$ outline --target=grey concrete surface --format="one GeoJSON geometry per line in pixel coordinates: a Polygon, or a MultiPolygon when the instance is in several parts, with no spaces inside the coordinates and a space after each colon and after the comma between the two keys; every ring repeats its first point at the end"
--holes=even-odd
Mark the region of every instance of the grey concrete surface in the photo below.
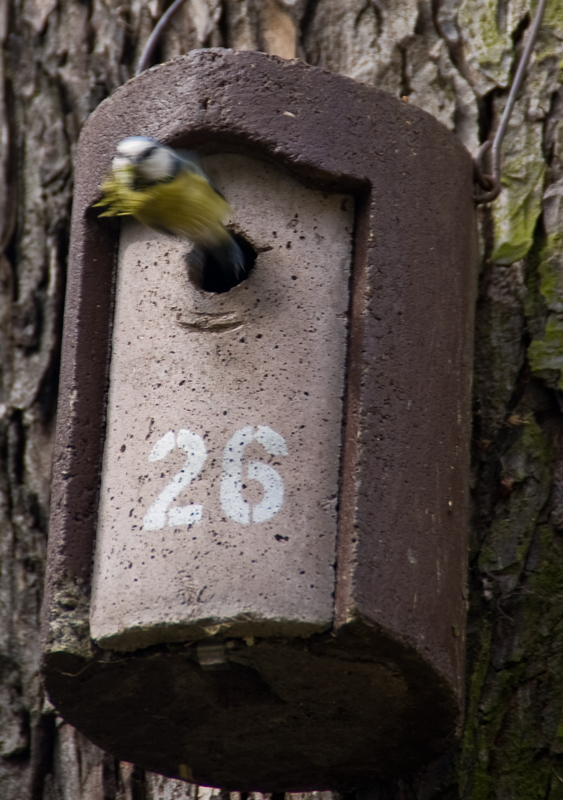
{"type": "Polygon", "coordinates": [[[305,635],[332,625],[338,487],[354,207],[352,197],[313,191],[270,165],[240,155],[216,155],[206,159],[205,168],[232,205],[231,229],[244,235],[259,254],[250,278],[223,295],[202,292],[188,283],[185,259],[188,243],[153,232],[134,222],[124,222],[120,245],[107,423],[91,607],[91,636],[101,647],[128,650],[159,642],[196,638],[222,631],[231,635],[305,635]]]}

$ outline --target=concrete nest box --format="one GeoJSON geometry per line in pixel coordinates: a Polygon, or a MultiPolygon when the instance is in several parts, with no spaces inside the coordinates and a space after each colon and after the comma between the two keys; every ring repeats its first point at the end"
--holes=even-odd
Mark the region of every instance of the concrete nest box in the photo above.
{"type": "Polygon", "coordinates": [[[87,121],[78,151],[45,602],[43,674],[50,697],[64,718],[113,755],[162,774],[234,790],[342,789],[417,769],[452,745],[462,708],[473,309],[477,275],[471,158],[453,134],[425,112],[383,92],[304,64],[250,52],[206,49],[148,71],[117,90],[87,121]],[[229,225],[255,261],[247,279],[223,293],[197,290],[186,277],[187,242],[150,231],[129,220],[119,226],[97,214],[98,188],[121,138],[145,134],[169,145],[199,151],[206,170],[233,207],[229,225]]]}

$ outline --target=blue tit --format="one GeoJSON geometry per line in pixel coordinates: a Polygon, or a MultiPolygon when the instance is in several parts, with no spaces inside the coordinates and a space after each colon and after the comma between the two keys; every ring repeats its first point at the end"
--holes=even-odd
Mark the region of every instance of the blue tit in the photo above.
{"type": "Polygon", "coordinates": [[[148,137],[134,136],[122,140],[117,147],[117,153],[112,162],[110,174],[99,186],[104,198],[96,205],[106,208],[100,216],[115,216],[130,215],[143,224],[158,231],[189,239],[195,246],[188,256],[189,276],[198,287],[211,291],[225,291],[239,283],[245,276],[245,259],[240,247],[222,222],[230,210],[229,204],[204,173],[193,154],[167,147],[148,137]]]}

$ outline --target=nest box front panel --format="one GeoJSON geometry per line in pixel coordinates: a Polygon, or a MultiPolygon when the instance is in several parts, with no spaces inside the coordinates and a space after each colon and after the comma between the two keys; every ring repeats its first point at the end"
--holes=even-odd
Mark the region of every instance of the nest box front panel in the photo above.
{"type": "Polygon", "coordinates": [[[239,155],[208,157],[204,166],[233,207],[232,228],[252,245],[258,256],[249,278],[224,295],[200,291],[187,280],[186,242],[149,231],[133,221],[124,225],[120,243],[109,391],[91,612],[91,637],[105,648],[132,649],[159,642],[206,636],[217,627],[231,635],[301,635],[331,627],[335,577],[336,521],[354,206],[352,197],[312,190],[270,165],[239,155]]]}

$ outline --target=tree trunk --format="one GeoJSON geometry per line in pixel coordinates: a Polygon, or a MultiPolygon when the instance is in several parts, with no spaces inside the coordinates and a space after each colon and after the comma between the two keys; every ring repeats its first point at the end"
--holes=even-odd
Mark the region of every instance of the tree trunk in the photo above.
{"type": "MultiPolygon", "coordinates": [[[[550,0],[525,87],[517,103],[503,148],[503,192],[498,200],[480,210],[482,265],[476,327],[474,460],[468,651],[467,714],[458,748],[423,773],[356,793],[376,798],[420,800],[526,800],[563,798],[563,341],[563,93],[558,82],[563,49],[563,12],[558,0],[550,0]]],[[[164,8],[158,0],[5,0],[0,7],[0,107],[0,797],[4,800],[149,800],[212,796],[212,791],[152,775],[101,752],[56,715],[42,691],[38,674],[38,625],[44,567],[72,181],[73,153],[81,125],[100,101],[132,75],[145,41],[164,8]]],[[[306,61],[404,97],[439,118],[473,151],[496,128],[531,19],[528,0],[227,0],[186,0],[161,40],[157,59],[166,60],[194,48],[213,46],[256,49],[306,61]]]]}

